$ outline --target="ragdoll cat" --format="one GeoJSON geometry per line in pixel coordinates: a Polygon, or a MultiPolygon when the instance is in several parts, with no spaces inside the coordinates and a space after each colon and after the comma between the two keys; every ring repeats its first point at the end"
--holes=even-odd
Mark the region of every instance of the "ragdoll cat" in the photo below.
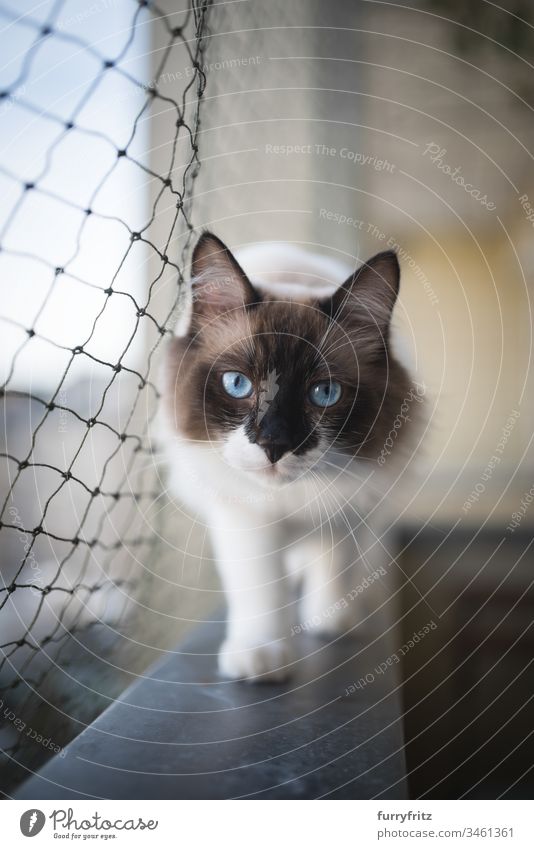
{"type": "MultiPolygon", "coordinates": [[[[364,555],[358,542],[358,528],[365,524],[365,511],[376,496],[376,487],[368,478],[385,473],[376,462],[411,384],[407,373],[390,351],[390,319],[399,289],[399,265],[394,252],[380,253],[351,274],[341,263],[286,245],[266,243],[234,254],[215,236],[204,232],[193,252],[191,285],[180,323],[168,352],[166,373],[167,453],[170,469],[170,488],[208,528],[228,606],[227,634],[219,655],[219,672],[230,678],[282,680],[290,674],[292,661],[291,625],[303,621],[316,624],[319,631],[350,633],[361,617],[358,600],[347,602],[347,590],[365,576],[364,555]],[[301,583],[299,614],[296,610],[294,585],[301,583]]],[[[401,431],[394,447],[404,438],[401,431]]]]}

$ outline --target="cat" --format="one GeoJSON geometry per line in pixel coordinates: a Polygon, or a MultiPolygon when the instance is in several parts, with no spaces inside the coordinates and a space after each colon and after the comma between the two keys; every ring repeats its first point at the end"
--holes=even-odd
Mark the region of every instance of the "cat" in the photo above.
{"type": "MultiPolygon", "coordinates": [[[[411,385],[408,372],[391,351],[390,320],[399,290],[400,268],[394,251],[379,253],[353,272],[342,263],[289,245],[270,243],[245,248],[235,254],[213,233],[202,233],[193,250],[190,287],[185,294],[181,318],[167,353],[165,394],[166,440],[170,489],[208,528],[228,606],[227,632],[218,657],[220,674],[231,679],[282,681],[292,673],[294,622],[314,623],[318,631],[335,634],[352,633],[360,618],[358,599],[346,601],[358,571],[364,576],[365,557],[354,530],[365,526],[365,512],[379,497],[375,478],[386,471],[376,462],[411,385]],[[295,582],[301,583],[300,620],[295,612],[295,582]]],[[[390,454],[403,443],[408,415],[390,454]]]]}

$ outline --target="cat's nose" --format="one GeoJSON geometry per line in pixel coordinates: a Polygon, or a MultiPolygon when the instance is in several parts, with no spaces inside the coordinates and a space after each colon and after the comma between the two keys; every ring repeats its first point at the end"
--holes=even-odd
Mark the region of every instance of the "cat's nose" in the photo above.
{"type": "Polygon", "coordinates": [[[284,455],[291,450],[290,443],[286,441],[263,437],[259,437],[257,443],[265,452],[270,462],[274,465],[284,455]]]}

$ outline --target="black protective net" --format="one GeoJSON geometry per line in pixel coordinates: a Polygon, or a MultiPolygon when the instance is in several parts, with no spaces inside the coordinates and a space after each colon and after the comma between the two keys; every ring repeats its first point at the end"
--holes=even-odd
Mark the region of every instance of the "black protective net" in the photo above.
{"type": "Polygon", "coordinates": [[[2,502],[0,533],[0,786],[5,790],[65,744],[151,659],[150,647],[131,639],[150,577],[145,566],[154,556],[154,507],[161,493],[151,456],[150,426],[157,408],[158,390],[154,372],[157,353],[171,330],[193,231],[192,196],[200,163],[198,150],[199,114],[206,81],[204,69],[209,0],[193,0],[180,11],[169,11],[147,0],[99,0],[91,5],[63,0],[54,3],[0,5],[4,66],[1,73],[0,117],[3,127],[0,155],[0,255],[2,352],[2,502]],[[181,67],[180,98],[163,91],[159,83],[181,67]],[[153,169],[154,125],[166,143],[158,147],[158,173],[153,169]]]}

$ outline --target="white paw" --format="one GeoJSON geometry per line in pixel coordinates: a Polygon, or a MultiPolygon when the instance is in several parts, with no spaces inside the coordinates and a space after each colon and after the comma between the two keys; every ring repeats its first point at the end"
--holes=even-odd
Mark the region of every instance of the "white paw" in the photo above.
{"type": "Polygon", "coordinates": [[[286,641],[266,642],[259,645],[249,645],[240,640],[230,639],[224,640],[219,653],[219,671],[225,677],[235,679],[243,679],[280,682],[286,680],[290,674],[289,666],[291,659],[289,648],[286,641]]]}

